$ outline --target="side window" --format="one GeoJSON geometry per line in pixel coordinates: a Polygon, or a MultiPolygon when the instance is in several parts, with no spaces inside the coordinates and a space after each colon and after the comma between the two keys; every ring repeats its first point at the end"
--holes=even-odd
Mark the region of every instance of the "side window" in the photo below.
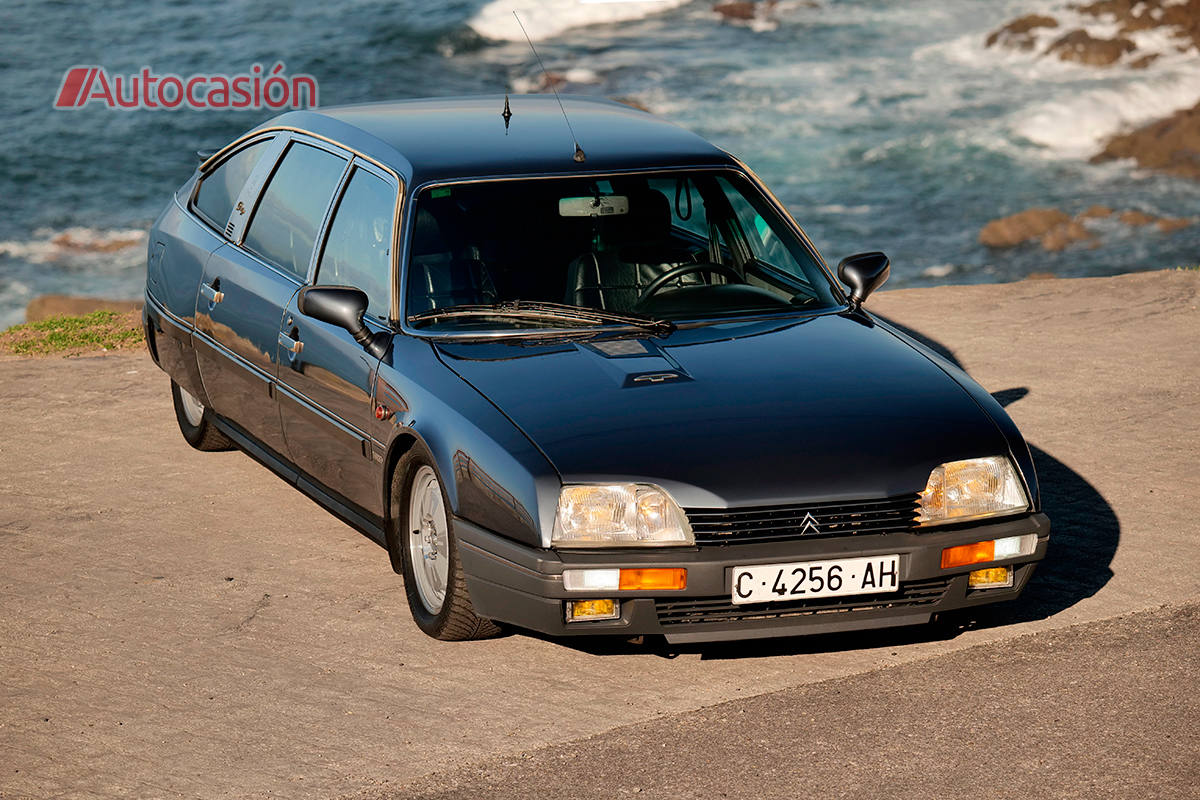
{"type": "Polygon", "coordinates": [[[749,248],[756,259],[772,266],[783,272],[806,281],[805,271],[781,241],[763,215],[753,206],[749,200],[724,177],[719,177],[718,183],[730,202],[749,248]]]}
{"type": "Polygon", "coordinates": [[[302,280],[306,278],[317,232],[346,164],[345,159],[321,149],[297,142],[290,145],[266,186],[243,240],[243,246],[269,261],[292,273],[302,280]]]}
{"type": "Polygon", "coordinates": [[[240,150],[228,158],[214,170],[204,177],[195,198],[194,207],[213,225],[220,230],[224,229],[232,211],[237,198],[246,181],[262,156],[266,151],[270,138],[250,145],[240,150]]]}
{"type": "Polygon", "coordinates": [[[369,298],[368,314],[386,319],[390,309],[390,272],[396,190],[387,182],[363,169],[356,168],[337,206],[320,259],[315,282],[327,285],[350,285],[363,290],[369,298]]]}

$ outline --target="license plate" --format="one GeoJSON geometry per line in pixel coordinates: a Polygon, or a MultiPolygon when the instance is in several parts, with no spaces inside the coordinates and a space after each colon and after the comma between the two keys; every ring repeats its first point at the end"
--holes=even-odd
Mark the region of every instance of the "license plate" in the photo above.
{"type": "Polygon", "coordinates": [[[878,556],[781,564],[734,567],[732,571],[732,604],[760,603],[776,601],[891,592],[898,590],[899,555],[878,556]]]}

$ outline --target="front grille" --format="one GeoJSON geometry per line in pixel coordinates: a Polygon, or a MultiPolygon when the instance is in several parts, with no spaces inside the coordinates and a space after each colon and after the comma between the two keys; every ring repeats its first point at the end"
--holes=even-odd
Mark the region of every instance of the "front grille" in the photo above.
{"type": "Polygon", "coordinates": [[[684,509],[698,544],[766,542],[786,539],[913,531],[920,497],[913,493],[896,497],[874,500],[753,507],[734,509],[684,509]]]}
{"type": "Polygon", "coordinates": [[[952,578],[937,578],[903,584],[898,592],[883,594],[827,598],[746,605],[734,605],[728,596],[655,602],[660,625],[667,627],[697,624],[779,619],[783,618],[932,605],[944,597],[951,584],[952,578]]]}

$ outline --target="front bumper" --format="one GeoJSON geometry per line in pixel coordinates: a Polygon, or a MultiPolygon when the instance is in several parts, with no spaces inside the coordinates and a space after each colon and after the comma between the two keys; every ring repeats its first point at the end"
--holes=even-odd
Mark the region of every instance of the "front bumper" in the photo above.
{"type": "Polygon", "coordinates": [[[534,548],[511,541],[457,518],[455,532],[473,606],[478,615],[556,636],[661,634],[674,643],[791,636],[927,623],[934,614],[1017,598],[1047,550],[1050,522],[1043,513],[1035,513],[1012,519],[918,533],[903,532],[748,544],[711,545],[639,551],[560,551],[534,548]],[[891,554],[900,553],[899,591],[877,595],[864,595],[734,606],[731,601],[731,575],[733,567],[891,554]],[[648,567],[685,567],[688,571],[687,589],[669,592],[633,591],[581,592],[564,590],[561,572],[568,568],[648,567]],[[945,570],[939,566],[942,548],[1036,532],[1038,545],[1033,555],[945,570]],[[564,600],[611,597],[621,600],[620,617],[613,620],[566,623],[564,615],[564,600]],[[973,568],[1013,565],[1013,587],[976,590],[967,587],[967,575],[973,568]]]}

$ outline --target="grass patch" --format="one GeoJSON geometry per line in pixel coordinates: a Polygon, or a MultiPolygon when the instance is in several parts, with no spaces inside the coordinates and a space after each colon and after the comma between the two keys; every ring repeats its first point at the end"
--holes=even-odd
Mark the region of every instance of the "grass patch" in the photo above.
{"type": "Polygon", "coordinates": [[[74,355],[96,351],[128,349],[144,345],[144,337],[141,325],[141,311],[118,313],[110,311],[96,311],[82,316],[56,316],[41,321],[13,326],[0,333],[0,352],[21,355],[74,355]]]}
{"type": "Polygon", "coordinates": [[[1176,268],[1176,271],[1200,271],[1200,265],[1194,265],[1190,266],[1180,266],[1176,268]]]}

